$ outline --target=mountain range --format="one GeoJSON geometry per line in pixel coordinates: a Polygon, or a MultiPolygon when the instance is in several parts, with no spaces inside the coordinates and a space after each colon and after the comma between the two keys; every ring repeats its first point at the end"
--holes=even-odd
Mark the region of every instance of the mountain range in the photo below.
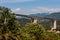
{"type": "Polygon", "coordinates": [[[30,16],[40,16],[52,18],[60,19],[60,12],[57,12],[53,13],[42,13],[30,14],[30,16]]]}
{"type": "MultiPolygon", "coordinates": [[[[27,15],[30,16],[41,16],[45,17],[52,18],[60,19],[60,12],[57,12],[53,13],[39,13],[27,15]]],[[[28,18],[26,17],[16,17],[19,18],[28,18]]]]}
{"type": "Polygon", "coordinates": [[[30,16],[46,16],[51,14],[48,13],[38,13],[34,14],[30,14],[30,16]]]}

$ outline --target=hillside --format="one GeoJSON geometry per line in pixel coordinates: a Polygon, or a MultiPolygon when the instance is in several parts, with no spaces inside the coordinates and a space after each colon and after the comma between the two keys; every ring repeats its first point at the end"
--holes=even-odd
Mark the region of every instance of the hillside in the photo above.
{"type": "Polygon", "coordinates": [[[38,13],[34,14],[30,14],[30,16],[46,16],[50,14],[48,13],[38,13]]]}
{"type": "Polygon", "coordinates": [[[54,13],[50,13],[52,14],[45,16],[48,17],[53,18],[60,19],[60,12],[56,12],[54,13]]]}
{"type": "Polygon", "coordinates": [[[40,16],[52,18],[60,19],[60,12],[57,12],[53,13],[42,13],[30,14],[30,16],[40,16]]]}

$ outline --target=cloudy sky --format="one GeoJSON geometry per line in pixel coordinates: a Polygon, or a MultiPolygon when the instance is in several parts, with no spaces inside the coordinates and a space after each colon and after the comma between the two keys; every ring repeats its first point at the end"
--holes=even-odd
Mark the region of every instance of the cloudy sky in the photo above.
{"type": "Polygon", "coordinates": [[[18,14],[30,14],[43,13],[49,13],[56,12],[60,12],[60,0],[0,0],[0,6],[4,6],[9,8],[14,12],[18,14]]]}

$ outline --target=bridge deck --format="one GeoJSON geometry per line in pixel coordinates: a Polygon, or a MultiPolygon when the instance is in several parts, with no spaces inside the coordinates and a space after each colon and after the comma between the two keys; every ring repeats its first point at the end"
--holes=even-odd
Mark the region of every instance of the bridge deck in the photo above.
{"type": "MultiPolygon", "coordinates": [[[[32,16],[21,14],[16,14],[16,16],[21,16],[30,18],[34,18],[32,19],[37,18],[48,19],[56,19],[58,18],[53,17],[49,17],[39,16],[32,16]]],[[[60,20],[60,18],[58,19],[59,20],[60,20]]]]}

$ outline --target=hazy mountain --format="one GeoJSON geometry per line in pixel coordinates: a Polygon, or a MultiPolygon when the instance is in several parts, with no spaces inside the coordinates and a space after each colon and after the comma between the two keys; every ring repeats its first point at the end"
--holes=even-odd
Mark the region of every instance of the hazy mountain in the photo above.
{"type": "Polygon", "coordinates": [[[30,16],[46,16],[50,14],[48,13],[38,13],[34,14],[30,14],[30,16]]]}
{"type": "Polygon", "coordinates": [[[60,12],[57,12],[53,13],[42,13],[30,14],[30,16],[46,16],[44,17],[54,18],[59,19],[60,17],[60,12]]]}
{"type": "Polygon", "coordinates": [[[51,13],[51,14],[46,16],[46,17],[57,18],[55,19],[60,19],[60,12],[56,12],[55,13],[51,13]]]}
{"type": "MultiPolygon", "coordinates": [[[[53,18],[59,19],[60,17],[60,12],[57,12],[53,13],[49,14],[51,13],[41,13],[31,14],[27,16],[42,16],[46,17],[53,18]]],[[[28,18],[26,17],[16,17],[19,18],[28,18]]]]}

